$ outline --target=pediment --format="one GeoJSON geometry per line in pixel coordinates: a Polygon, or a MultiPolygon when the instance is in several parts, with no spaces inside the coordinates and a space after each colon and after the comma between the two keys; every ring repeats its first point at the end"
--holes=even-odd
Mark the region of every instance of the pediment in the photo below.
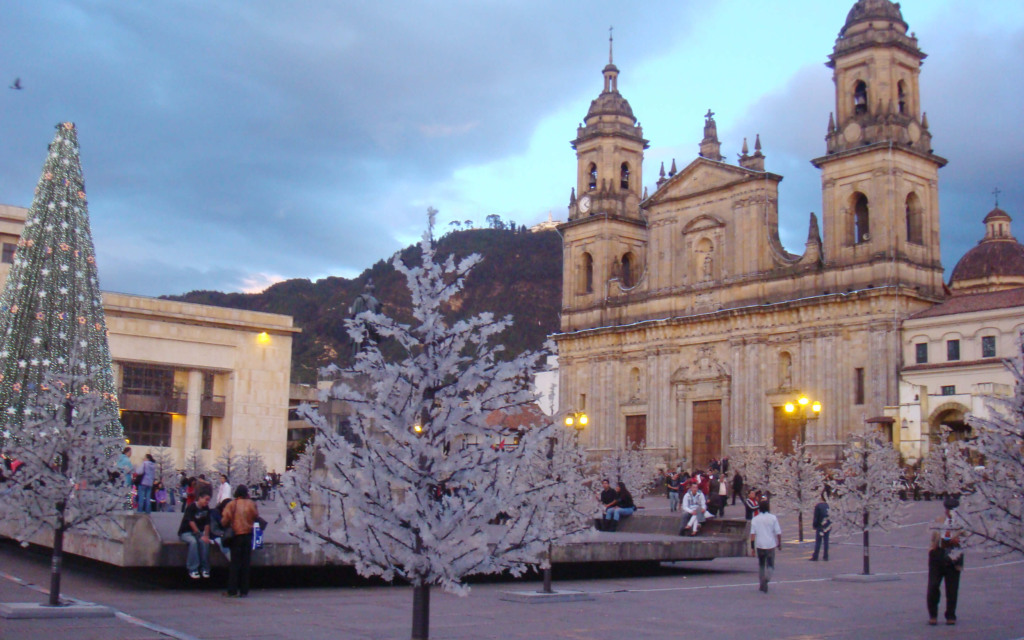
{"type": "Polygon", "coordinates": [[[668,200],[681,199],[719,189],[725,188],[754,179],[769,179],[777,181],[782,178],[774,174],[752,170],[704,158],[698,157],[665,183],[643,203],[646,208],[668,200]]]}

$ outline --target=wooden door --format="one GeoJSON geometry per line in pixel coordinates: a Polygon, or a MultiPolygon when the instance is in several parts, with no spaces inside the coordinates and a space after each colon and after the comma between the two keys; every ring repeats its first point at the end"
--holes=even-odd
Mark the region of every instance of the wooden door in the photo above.
{"type": "Polygon", "coordinates": [[[646,415],[634,415],[630,416],[626,416],[626,447],[629,448],[644,446],[647,438],[646,429],[646,415]]]}
{"type": "Polygon", "coordinates": [[[793,442],[794,438],[802,438],[801,427],[802,420],[799,416],[799,410],[792,414],[786,413],[785,409],[779,405],[774,408],[774,434],[773,443],[777,451],[784,454],[788,454],[793,452],[793,442]]]}
{"type": "Polygon", "coordinates": [[[708,469],[711,459],[721,459],[721,400],[712,400],[708,401],[694,401],[693,406],[693,458],[689,466],[693,469],[708,469]]]}

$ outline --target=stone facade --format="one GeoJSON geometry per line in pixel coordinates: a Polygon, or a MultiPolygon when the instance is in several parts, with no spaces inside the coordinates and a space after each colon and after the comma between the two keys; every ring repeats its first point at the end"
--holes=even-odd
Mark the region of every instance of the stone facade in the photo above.
{"type": "MultiPolygon", "coordinates": [[[[103,302],[123,421],[132,443],[134,461],[139,463],[152,444],[170,446],[176,466],[182,467],[195,450],[207,467],[213,464],[225,444],[231,443],[237,456],[250,446],[262,455],[269,469],[285,470],[292,338],[297,331],[290,316],[208,306],[105,291],[103,302]]],[[[28,211],[23,207],[0,206],[0,241],[19,237],[28,211]]],[[[0,266],[0,287],[6,280],[10,264],[0,266]]]]}
{"type": "Polygon", "coordinates": [[[653,194],[639,193],[645,140],[629,105],[617,90],[618,70],[611,62],[604,70],[605,85],[573,142],[578,158],[577,182],[570,199],[568,221],[560,227],[564,240],[563,304],[559,345],[561,410],[584,410],[592,417],[583,441],[595,453],[641,441],[671,462],[683,459],[700,468],[710,459],[765,444],[787,451],[794,437],[802,437],[825,459],[835,454],[849,433],[898,402],[902,320],[945,298],[939,242],[938,170],[947,161],[931,152],[931,134],[917,96],[922,53],[895,6],[887,0],[859,0],[852,9],[826,65],[833,69],[837,106],[828,119],[825,155],[812,161],[822,172],[822,227],[812,213],[803,255],[792,255],[782,247],[778,232],[778,175],[766,171],[759,138],[752,156],[745,144],[737,166],[723,162],[713,112],[706,114],[699,155],[680,171],[663,172],[653,194]],[[823,404],[820,414],[787,414],[781,407],[802,393],[823,404]]]}

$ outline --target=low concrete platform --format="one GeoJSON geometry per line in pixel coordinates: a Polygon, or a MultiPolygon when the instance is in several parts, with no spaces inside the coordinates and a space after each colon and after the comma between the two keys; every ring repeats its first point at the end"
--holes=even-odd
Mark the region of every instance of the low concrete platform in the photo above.
{"type": "MultiPolygon", "coordinates": [[[[623,520],[616,532],[593,532],[582,540],[555,545],[552,550],[552,564],[623,562],[663,562],[712,559],[719,557],[741,557],[746,555],[749,537],[749,524],[746,520],[709,519],[696,537],[679,535],[682,525],[681,516],[657,514],[648,515],[642,510],[623,520]]],[[[116,523],[108,527],[109,540],[73,533],[65,534],[65,552],[121,567],[180,567],[185,566],[187,547],[177,536],[181,513],[156,513],[150,514],[124,513],[116,516],[116,523]]],[[[271,504],[260,504],[261,514],[270,523],[264,535],[264,548],[253,555],[252,566],[323,566],[333,564],[322,552],[308,553],[302,551],[296,539],[289,535],[275,522],[277,515],[271,504]]],[[[47,548],[52,547],[52,534],[47,532],[32,538],[31,543],[47,548]]],[[[226,559],[217,549],[211,549],[211,565],[226,566],[226,559]]],[[[0,522],[0,535],[12,536],[0,522]]]]}
{"type": "Polygon", "coordinates": [[[43,619],[66,618],[94,618],[111,617],[115,615],[113,609],[102,605],[73,603],[54,606],[38,603],[0,603],[0,617],[11,619],[43,619]]]}

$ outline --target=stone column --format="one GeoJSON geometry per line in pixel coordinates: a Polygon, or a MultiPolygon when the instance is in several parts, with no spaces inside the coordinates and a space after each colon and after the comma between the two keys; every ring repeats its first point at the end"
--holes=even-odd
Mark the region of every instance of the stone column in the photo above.
{"type": "Polygon", "coordinates": [[[187,394],[187,404],[185,420],[185,444],[183,460],[187,460],[190,453],[199,448],[201,443],[200,418],[202,387],[202,373],[198,370],[190,370],[188,375],[187,394]]]}

